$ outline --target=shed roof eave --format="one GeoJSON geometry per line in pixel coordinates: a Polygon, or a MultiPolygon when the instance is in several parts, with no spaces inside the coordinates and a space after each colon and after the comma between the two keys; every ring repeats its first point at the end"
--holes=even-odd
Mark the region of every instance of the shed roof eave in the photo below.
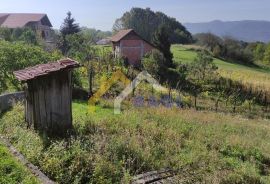
{"type": "Polygon", "coordinates": [[[65,59],[63,59],[55,62],[44,64],[42,64],[31,67],[26,68],[22,70],[20,70],[13,72],[15,76],[19,81],[26,82],[30,80],[33,80],[41,76],[44,76],[52,74],[52,73],[61,71],[75,68],[80,67],[80,64],[76,61],[69,58],[65,59]]]}

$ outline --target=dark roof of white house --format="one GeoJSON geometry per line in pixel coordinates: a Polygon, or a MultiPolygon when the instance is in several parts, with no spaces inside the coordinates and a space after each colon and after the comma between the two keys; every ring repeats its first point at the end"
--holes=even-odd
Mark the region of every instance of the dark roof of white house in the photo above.
{"type": "Polygon", "coordinates": [[[52,25],[46,14],[25,13],[0,13],[0,25],[1,27],[14,28],[21,28],[27,25],[28,23],[41,21],[42,24],[47,26],[52,27],[52,25]]]}

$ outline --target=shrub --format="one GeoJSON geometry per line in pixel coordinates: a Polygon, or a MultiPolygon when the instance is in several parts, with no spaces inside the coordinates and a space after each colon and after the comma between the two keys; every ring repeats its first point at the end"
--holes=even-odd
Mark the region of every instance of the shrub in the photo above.
{"type": "Polygon", "coordinates": [[[62,56],[54,52],[52,54],[45,51],[41,48],[37,46],[33,46],[21,43],[13,43],[5,41],[0,41],[0,92],[1,92],[8,89],[8,88],[12,88],[19,89],[19,85],[17,81],[14,77],[13,72],[14,71],[38,64],[45,63],[50,61],[54,61],[58,59],[62,56]]]}

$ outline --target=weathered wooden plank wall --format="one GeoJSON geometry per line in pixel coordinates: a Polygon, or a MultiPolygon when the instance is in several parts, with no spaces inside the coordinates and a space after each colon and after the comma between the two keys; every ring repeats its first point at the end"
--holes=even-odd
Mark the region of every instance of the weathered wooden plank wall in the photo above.
{"type": "Polygon", "coordinates": [[[31,125],[33,124],[35,129],[46,132],[53,135],[65,135],[66,131],[72,128],[72,108],[71,110],[72,102],[72,96],[71,75],[71,71],[63,71],[36,79],[28,82],[28,89],[26,93],[27,102],[26,105],[26,121],[31,125]]]}

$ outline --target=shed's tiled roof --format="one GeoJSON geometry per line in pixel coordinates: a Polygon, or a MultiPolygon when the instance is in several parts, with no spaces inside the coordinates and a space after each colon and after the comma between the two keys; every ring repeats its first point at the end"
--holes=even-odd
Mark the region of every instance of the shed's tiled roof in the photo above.
{"type": "Polygon", "coordinates": [[[26,26],[28,23],[33,22],[37,22],[43,20],[45,20],[47,25],[51,27],[53,27],[52,26],[46,14],[42,14],[26,13],[0,13],[0,25],[1,27],[14,28],[20,28],[26,26]]]}
{"type": "Polygon", "coordinates": [[[23,69],[24,70],[15,71],[14,74],[17,79],[21,81],[26,81],[34,79],[40,76],[44,76],[50,74],[50,73],[60,71],[66,69],[79,67],[81,65],[76,61],[72,60],[68,58],[67,59],[59,60],[60,61],[44,64],[36,65],[36,66],[23,69]]]}
{"type": "Polygon", "coordinates": [[[123,38],[130,33],[134,31],[133,29],[128,29],[126,30],[121,30],[111,38],[112,43],[113,42],[117,42],[121,40],[123,38]]]}

